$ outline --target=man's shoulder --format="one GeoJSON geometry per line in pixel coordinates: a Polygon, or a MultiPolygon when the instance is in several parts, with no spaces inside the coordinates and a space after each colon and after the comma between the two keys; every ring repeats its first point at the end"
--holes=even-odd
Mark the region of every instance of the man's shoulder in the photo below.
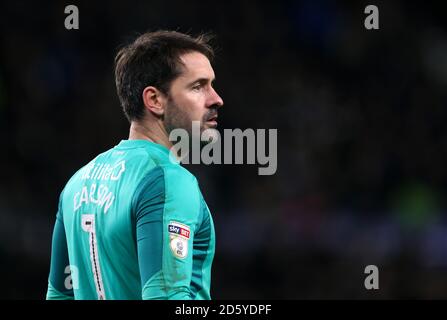
{"type": "Polygon", "coordinates": [[[132,202],[132,207],[137,216],[141,214],[140,208],[145,208],[150,203],[159,204],[161,199],[163,199],[163,206],[172,214],[177,213],[178,208],[182,208],[182,215],[195,214],[200,209],[200,192],[196,178],[189,171],[178,164],[164,164],[162,165],[157,165],[147,172],[138,185],[133,195],[132,202]]]}
{"type": "Polygon", "coordinates": [[[166,164],[159,166],[163,171],[164,176],[166,183],[169,187],[176,187],[174,188],[183,187],[197,187],[198,183],[196,177],[188,170],[182,166],[178,164],[166,164]]]}
{"type": "Polygon", "coordinates": [[[147,171],[160,164],[159,155],[154,152],[151,153],[150,150],[144,148],[123,150],[115,146],[103,152],[98,154],[92,159],[77,170],[66,183],[68,184],[74,180],[87,180],[91,179],[95,180],[117,180],[120,176],[127,171],[136,170],[147,171]]]}
{"type": "Polygon", "coordinates": [[[114,149],[112,148],[108,150],[97,155],[79,168],[71,177],[66,184],[68,185],[75,180],[81,179],[82,180],[97,178],[101,179],[102,178],[107,177],[108,170],[112,176],[112,172],[115,168],[111,160],[107,161],[105,158],[105,155],[110,154],[114,149]]]}

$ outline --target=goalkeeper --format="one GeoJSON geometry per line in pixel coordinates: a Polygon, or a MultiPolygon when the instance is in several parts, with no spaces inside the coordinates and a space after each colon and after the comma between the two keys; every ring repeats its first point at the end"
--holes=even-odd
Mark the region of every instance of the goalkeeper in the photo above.
{"type": "Polygon", "coordinates": [[[50,271],[46,299],[210,299],[211,268],[215,249],[215,236],[212,218],[195,177],[177,162],[171,161],[169,133],[179,127],[191,133],[192,121],[200,121],[201,131],[208,129],[215,130],[218,109],[223,105],[223,101],[213,88],[214,72],[211,66],[213,51],[204,35],[196,37],[173,31],[159,31],[142,34],[132,43],[122,48],[115,57],[115,80],[120,103],[130,123],[129,140],[123,140],[110,150],[100,154],[74,174],[61,193],[53,234],[50,271]]]}

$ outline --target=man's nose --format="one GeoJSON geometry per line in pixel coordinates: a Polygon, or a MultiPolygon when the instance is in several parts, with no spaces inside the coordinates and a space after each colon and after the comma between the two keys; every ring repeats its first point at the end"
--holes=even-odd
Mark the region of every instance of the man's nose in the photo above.
{"type": "Polygon", "coordinates": [[[223,100],[217,93],[214,89],[215,88],[211,88],[211,94],[209,102],[208,107],[215,107],[219,108],[223,106],[224,103],[223,100]]]}

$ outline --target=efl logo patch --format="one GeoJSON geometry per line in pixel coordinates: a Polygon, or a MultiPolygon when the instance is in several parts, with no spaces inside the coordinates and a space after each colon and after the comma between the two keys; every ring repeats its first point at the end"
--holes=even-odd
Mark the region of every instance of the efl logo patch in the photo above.
{"type": "Polygon", "coordinates": [[[170,242],[170,248],[173,254],[177,257],[181,259],[185,258],[188,253],[188,244],[190,236],[190,229],[188,226],[181,224],[177,222],[171,221],[168,227],[169,236],[170,242]]]}

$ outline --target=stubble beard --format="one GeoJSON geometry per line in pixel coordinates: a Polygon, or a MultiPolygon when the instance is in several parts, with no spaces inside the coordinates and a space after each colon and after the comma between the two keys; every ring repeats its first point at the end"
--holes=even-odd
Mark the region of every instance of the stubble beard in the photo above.
{"type": "Polygon", "coordinates": [[[168,97],[166,112],[165,117],[165,127],[169,136],[172,130],[181,128],[187,131],[191,141],[190,142],[197,139],[201,145],[207,144],[212,141],[214,142],[217,141],[219,134],[216,128],[206,128],[205,125],[206,121],[210,118],[210,114],[214,112],[210,110],[202,118],[200,122],[200,133],[197,137],[197,132],[192,131],[192,121],[188,113],[183,110],[179,105],[175,103],[171,97],[168,97]],[[204,141],[201,140],[201,136],[203,136],[204,141]]]}

